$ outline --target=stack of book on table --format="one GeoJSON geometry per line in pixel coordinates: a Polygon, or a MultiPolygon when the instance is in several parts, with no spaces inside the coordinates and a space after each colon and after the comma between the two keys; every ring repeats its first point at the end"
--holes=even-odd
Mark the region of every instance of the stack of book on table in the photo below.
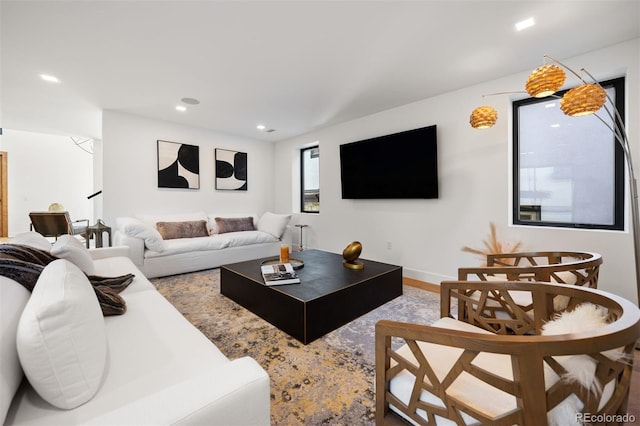
{"type": "Polygon", "coordinates": [[[262,265],[261,270],[265,283],[268,286],[300,283],[300,279],[290,263],[262,265]]]}

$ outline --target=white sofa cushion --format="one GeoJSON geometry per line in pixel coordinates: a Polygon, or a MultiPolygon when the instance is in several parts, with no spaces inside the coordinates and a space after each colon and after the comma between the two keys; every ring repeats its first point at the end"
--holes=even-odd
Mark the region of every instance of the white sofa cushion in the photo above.
{"type": "Polygon", "coordinates": [[[23,310],[29,299],[31,293],[20,284],[4,276],[0,276],[0,389],[0,424],[4,424],[5,417],[14,395],[23,378],[23,371],[19,361],[16,344],[17,327],[23,310]]]}
{"type": "Polygon", "coordinates": [[[231,232],[220,235],[228,240],[228,247],[234,247],[255,244],[277,242],[278,240],[276,237],[269,233],[264,232],[260,231],[240,231],[236,232],[231,232]]]}
{"type": "Polygon", "coordinates": [[[87,248],[76,238],[70,235],[61,235],[51,248],[51,254],[59,258],[65,259],[76,265],[78,267],[87,275],[95,275],[95,267],[93,263],[93,260],[87,248]]]}
{"type": "Polygon", "coordinates": [[[291,218],[291,214],[277,214],[269,212],[265,212],[260,218],[257,225],[257,229],[261,231],[269,233],[279,239],[281,238],[291,218]]]}
{"type": "Polygon", "coordinates": [[[161,252],[164,250],[164,243],[162,237],[155,227],[155,225],[150,225],[138,219],[130,217],[118,217],[116,220],[117,227],[126,235],[130,237],[139,238],[143,239],[146,247],[150,250],[161,252]]]}
{"type": "Polygon", "coordinates": [[[92,398],[98,389],[104,375],[107,352],[107,344],[104,320],[101,309],[92,287],[87,278],[77,266],[62,258],[49,264],[42,272],[23,311],[18,327],[16,342],[21,364],[30,383],[42,398],[58,408],[69,409],[77,407],[92,398]]]}
{"type": "Polygon", "coordinates": [[[146,250],[144,254],[144,258],[151,258],[168,256],[181,253],[185,253],[197,251],[213,250],[217,250],[225,248],[229,245],[229,239],[223,235],[216,235],[204,237],[197,237],[180,239],[164,240],[164,250],[160,252],[146,250]]]}
{"type": "Polygon", "coordinates": [[[111,277],[123,275],[134,272],[135,276],[130,285],[119,294],[126,299],[126,295],[136,292],[143,291],[154,291],[156,290],[149,280],[145,278],[141,272],[134,268],[133,262],[129,257],[121,256],[116,256],[112,257],[107,257],[98,259],[94,259],[94,264],[96,268],[96,275],[100,276],[111,277]]]}
{"type": "Polygon", "coordinates": [[[51,251],[51,244],[45,237],[38,233],[33,231],[29,231],[27,232],[19,233],[11,238],[10,242],[14,244],[19,244],[28,246],[36,248],[42,250],[47,251],[51,251]]]}

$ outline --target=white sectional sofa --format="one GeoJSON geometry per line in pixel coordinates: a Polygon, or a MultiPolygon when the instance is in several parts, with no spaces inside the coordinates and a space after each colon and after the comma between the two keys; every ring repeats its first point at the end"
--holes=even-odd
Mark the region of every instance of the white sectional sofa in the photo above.
{"type": "Polygon", "coordinates": [[[259,217],[253,214],[219,214],[200,212],[176,214],[138,215],[134,217],[117,217],[114,238],[114,245],[127,245],[130,249],[130,256],[135,265],[149,278],[190,272],[218,267],[224,264],[238,262],[263,257],[279,255],[279,247],[292,215],[267,212],[259,217]],[[253,218],[248,221],[241,221],[247,218],[253,218]]]}
{"type": "Polygon", "coordinates": [[[268,425],[270,421],[270,384],[268,374],[250,357],[230,360],[166,300],[157,291],[131,261],[126,246],[88,250],[95,275],[111,277],[132,273],[136,275],[133,281],[121,294],[128,308],[123,315],[102,317],[102,312],[95,314],[96,296],[80,302],[72,295],[93,290],[85,275],[73,262],[81,253],[53,262],[44,268],[32,294],[16,281],[0,276],[0,322],[2,326],[0,344],[0,418],[5,425],[162,425],[185,424],[218,425],[268,425]],[[28,319],[38,322],[36,327],[31,326],[31,334],[38,335],[35,345],[57,341],[68,332],[74,343],[57,348],[53,344],[40,354],[46,361],[37,358],[33,349],[24,353],[25,335],[30,328],[28,319]],[[84,385],[89,387],[90,398],[79,405],[67,392],[85,394],[84,385]],[[66,318],[67,313],[81,308],[80,321],[66,318]],[[78,378],[71,373],[77,370],[86,378],[78,378]],[[63,399],[62,403],[51,396],[51,392],[63,399]],[[58,386],[67,383],[61,394],[58,386]],[[58,408],[67,403],[72,407],[58,408]],[[63,304],[66,309],[54,309],[63,304]],[[34,310],[42,311],[33,317],[34,310]]]}

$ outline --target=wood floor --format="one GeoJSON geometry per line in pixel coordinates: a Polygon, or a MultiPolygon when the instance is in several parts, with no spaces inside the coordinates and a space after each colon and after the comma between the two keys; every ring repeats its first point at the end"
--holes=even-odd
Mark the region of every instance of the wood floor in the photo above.
{"type": "MultiPolygon", "coordinates": [[[[640,424],[640,350],[635,349],[634,358],[633,371],[628,404],[628,414],[636,420],[627,424],[640,424]]],[[[402,282],[407,285],[438,293],[439,291],[439,285],[424,282],[405,277],[402,282]]]]}

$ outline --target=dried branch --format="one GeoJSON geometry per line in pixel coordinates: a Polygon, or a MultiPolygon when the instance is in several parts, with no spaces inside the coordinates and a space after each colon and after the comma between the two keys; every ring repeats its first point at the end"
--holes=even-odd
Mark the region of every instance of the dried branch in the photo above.
{"type": "Polygon", "coordinates": [[[490,221],[490,233],[487,239],[483,240],[484,249],[478,249],[467,246],[462,247],[462,251],[478,255],[484,262],[485,267],[487,254],[512,253],[516,252],[523,246],[521,241],[516,242],[502,241],[498,238],[496,227],[494,223],[490,221]]]}

